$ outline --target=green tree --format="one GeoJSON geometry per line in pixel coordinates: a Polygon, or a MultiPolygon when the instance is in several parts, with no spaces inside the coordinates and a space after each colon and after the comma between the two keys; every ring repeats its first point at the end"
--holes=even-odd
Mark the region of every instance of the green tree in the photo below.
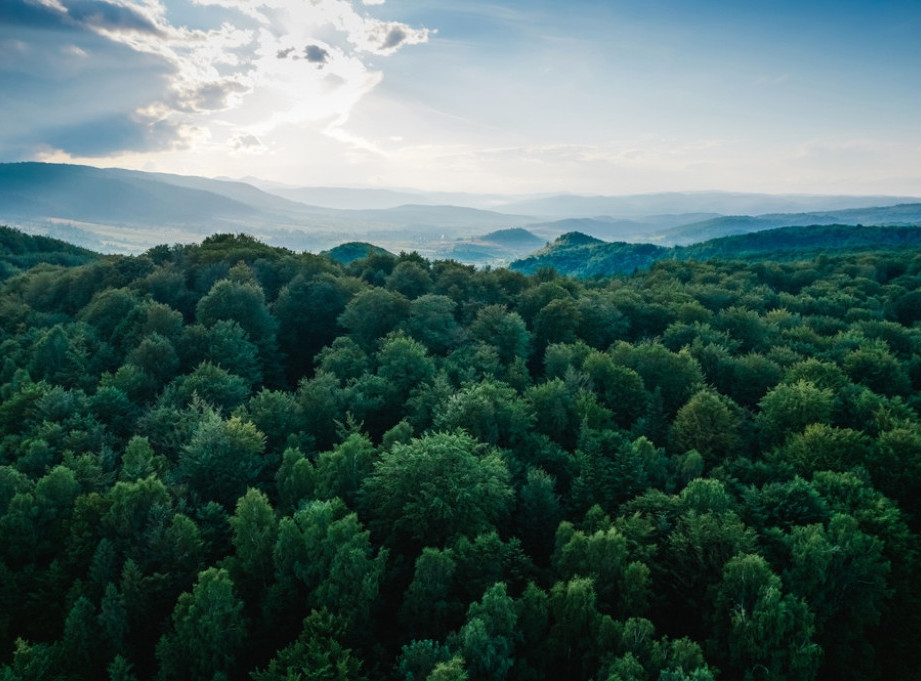
{"type": "Polygon", "coordinates": [[[371,363],[367,353],[353,340],[347,336],[339,336],[328,346],[319,351],[316,357],[316,367],[318,372],[324,372],[336,376],[343,385],[352,380],[357,379],[363,374],[371,370],[371,363]]]}
{"type": "Polygon", "coordinates": [[[175,405],[180,408],[191,403],[196,396],[211,405],[218,408],[224,413],[228,413],[244,402],[251,392],[245,379],[209,362],[205,361],[200,364],[188,375],[174,380],[170,387],[175,389],[175,405]]]}
{"type": "Polygon", "coordinates": [[[371,288],[357,293],[347,304],[338,319],[338,323],[349,332],[356,343],[364,349],[369,351],[373,349],[379,340],[395,329],[407,318],[409,311],[409,303],[406,297],[399,293],[379,288],[371,288]]]}
{"type": "Polygon", "coordinates": [[[672,425],[672,439],[677,451],[697,450],[709,465],[717,464],[728,458],[739,455],[742,442],[741,432],[742,424],[741,410],[730,400],[711,391],[704,390],[697,393],[683,406],[678,410],[672,425]]]}
{"type": "Polygon", "coordinates": [[[472,681],[501,681],[506,678],[514,663],[515,641],[517,637],[517,616],[512,599],[508,596],[505,584],[498,582],[489,588],[478,602],[472,603],[468,609],[466,624],[462,627],[457,636],[459,649],[467,664],[467,670],[472,681]]]}
{"type": "Polygon", "coordinates": [[[541,468],[530,468],[527,472],[525,484],[520,488],[518,503],[515,516],[517,530],[516,534],[521,540],[526,553],[531,557],[538,566],[547,566],[554,547],[554,537],[558,526],[563,517],[563,511],[560,496],[554,491],[555,479],[541,468]]]}
{"type": "Polygon", "coordinates": [[[411,390],[432,380],[435,370],[435,365],[424,346],[400,333],[389,335],[382,341],[380,350],[377,355],[377,374],[387,382],[396,393],[395,400],[400,403],[405,402],[411,390]]]}
{"type": "Polygon", "coordinates": [[[618,426],[625,429],[630,428],[637,419],[645,413],[648,397],[641,376],[635,371],[625,366],[617,364],[606,354],[594,350],[586,357],[581,369],[591,381],[590,385],[602,404],[610,409],[618,426]]]}
{"type": "Polygon", "coordinates": [[[468,331],[473,339],[490,345],[496,348],[499,354],[500,361],[505,365],[510,364],[515,358],[519,357],[527,359],[530,354],[532,341],[530,332],[521,316],[514,312],[508,312],[503,305],[487,305],[479,310],[474,320],[470,325],[468,331]]]}
{"type": "Polygon", "coordinates": [[[273,552],[277,583],[276,596],[273,608],[285,610],[283,616],[289,616],[297,610],[290,607],[293,600],[300,598],[312,608],[326,608],[345,617],[356,626],[368,623],[372,606],[377,598],[388,554],[380,550],[376,556],[367,530],[362,527],[354,513],[350,513],[340,499],[329,501],[313,501],[278,522],[278,536],[273,552]]]}
{"type": "Polygon", "coordinates": [[[878,623],[890,596],[888,584],[891,567],[882,554],[884,546],[879,539],[860,530],[857,521],[849,515],[835,513],[826,526],[816,524],[792,528],[787,542],[791,553],[791,566],[784,574],[784,580],[795,594],[802,596],[815,614],[816,640],[826,652],[824,672],[839,678],[856,679],[871,673],[874,667],[873,650],[866,642],[865,631],[878,623]]]}
{"type": "Polygon", "coordinates": [[[263,492],[251,488],[238,499],[234,514],[229,520],[232,531],[232,540],[235,550],[235,555],[239,563],[239,573],[248,581],[254,582],[265,589],[273,570],[272,552],[277,539],[277,520],[267,497],[263,492]]]}
{"type": "Polygon", "coordinates": [[[408,444],[395,444],[390,452],[384,452],[375,464],[373,473],[365,479],[361,492],[363,504],[372,517],[372,528],[394,546],[443,546],[452,539],[463,534],[474,535],[490,529],[509,512],[513,497],[506,465],[495,451],[481,446],[471,437],[462,433],[435,433],[412,441],[408,444]]]}
{"type": "Polygon", "coordinates": [[[265,437],[253,424],[235,416],[225,421],[216,412],[208,410],[196,428],[188,444],[181,450],[176,475],[178,481],[187,483],[200,499],[217,501],[227,509],[233,508],[237,500],[258,477],[262,467],[261,456],[265,447],[265,437]]]}
{"type": "Polygon", "coordinates": [[[279,356],[277,342],[277,322],[271,314],[266,303],[264,290],[254,281],[237,281],[229,279],[222,279],[216,283],[207,294],[198,301],[196,308],[197,321],[210,329],[221,320],[236,322],[259,350],[263,373],[270,382],[278,382],[280,378],[279,356]]]}
{"type": "Polygon", "coordinates": [[[284,514],[289,514],[299,506],[302,501],[312,498],[316,483],[316,472],[312,463],[298,448],[287,448],[282,455],[282,462],[276,474],[276,481],[279,497],[279,510],[284,514]]]}
{"type": "Polygon", "coordinates": [[[246,625],[242,614],[243,604],[236,595],[233,582],[226,570],[212,567],[201,573],[192,591],[183,593],[179,598],[172,615],[172,629],[161,638],[156,647],[156,656],[159,663],[159,679],[180,679],[211,681],[218,674],[231,675],[246,639],[246,625]]]}
{"type": "Polygon", "coordinates": [[[179,365],[179,357],[171,341],[157,333],[152,333],[144,338],[128,355],[128,361],[142,369],[146,373],[156,378],[161,385],[170,379],[175,373],[179,365]]]}
{"type": "Polygon", "coordinates": [[[440,549],[425,547],[415,561],[413,577],[404,595],[400,613],[400,621],[407,633],[415,638],[424,638],[441,639],[450,631],[457,628],[462,621],[463,607],[455,594],[455,575],[457,566],[452,549],[440,549]]]}
{"type": "Polygon", "coordinates": [[[665,414],[670,417],[702,387],[703,374],[697,360],[686,350],[682,350],[677,353],[672,352],[658,342],[645,342],[635,346],[630,346],[621,342],[612,347],[612,355],[615,363],[623,364],[637,372],[640,376],[646,389],[651,391],[657,389],[661,392],[665,414]]]}
{"type": "Polygon", "coordinates": [[[597,642],[596,638],[602,618],[596,607],[596,597],[593,580],[587,577],[576,577],[570,580],[557,582],[551,590],[548,604],[552,619],[549,637],[546,642],[551,658],[549,669],[554,678],[587,678],[594,673],[597,663],[594,647],[597,642]]]}
{"type": "Polygon", "coordinates": [[[434,294],[426,294],[411,300],[409,307],[409,315],[403,326],[407,333],[426,347],[431,352],[437,354],[445,354],[460,343],[463,333],[462,329],[455,319],[456,303],[450,297],[434,294]]]}
{"type": "Polygon", "coordinates": [[[822,650],[812,639],[814,632],[813,616],[804,600],[791,594],[784,594],[780,578],[772,572],[766,561],[760,555],[740,554],[725,564],[721,581],[716,591],[714,619],[714,630],[720,638],[719,643],[728,664],[728,669],[735,677],[746,681],[764,678],[778,678],[807,681],[814,678],[822,657],[822,650]]]}
{"type": "Polygon", "coordinates": [[[337,319],[354,293],[341,279],[326,273],[314,278],[299,274],[281,289],[272,311],[279,322],[279,343],[287,358],[286,372],[289,382],[293,384],[304,376],[310,375],[316,354],[335,339],[339,331],[337,319]]]}
{"type": "Polygon", "coordinates": [[[799,381],[793,384],[780,384],[770,391],[759,403],[760,411],[755,417],[755,421],[760,430],[763,441],[767,446],[781,444],[790,434],[801,432],[809,425],[815,423],[830,423],[834,397],[831,390],[818,388],[811,382],[799,381]]]}
{"type": "Polygon", "coordinates": [[[208,328],[206,336],[207,345],[204,359],[208,362],[244,379],[251,388],[258,386],[263,382],[263,374],[258,345],[250,341],[249,335],[237,321],[230,319],[221,319],[208,328]]]}
{"type": "Polygon", "coordinates": [[[331,451],[319,453],[316,462],[316,495],[323,500],[339,497],[351,507],[355,506],[358,491],[364,478],[370,474],[376,454],[374,446],[366,435],[356,432],[351,434],[331,451]]]}
{"type": "Polygon", "coordinates": [[[365,678],[361,671],[361,661],[345,644],[348,627],[347,619],[333,614],[325,609],[312,611],[304,620],[300,635],[296,641],[278,652],[265,669],[252,672],[250,677],[255,681],[363,681],[365,678]]]}
{"type": "Polygon", "coordinates": [[[435,415],[435,427],[442,430],[462,429],[480,441],[504,447],[510,447],[521,440],[533,426],[534,416],[527,407],[527,403],[521,399],[515,390],[506,384],[493,380],[485,379],[478,383],[466,385],[460,390],[451,395],[440,412],[435,415]]]}
{"type": "MultiPolygon", "coordinates": [[[[432,285],[432,280],[426,268],[416,262],[409,260],[403,260],[398,262],[392,271],[386,278],[384,284],[387,289],[398,292],[410,299],[415,299],[428,292],[432,285]]],[[[421,261],[427,265],[427,261],[421,261]]]]}
{"type": "Polygon", "coordinates": [[[410,643],[403,646],[396,667],[396,678],[400,681],[425,681],[438,663],[444,663],[451,659],[451,654],[448,647],[433,640],[427,639],[423,640],[414,640],[410,643]]]}
{"type": "Polygon", "coordinates": [[[302,380],[297,389],[296,398],[303,416],[304,432],[313,438],[313,447],[318,450],[328,450],[337,441],[336,420],[341,419],[345,411],[344,407],[346,396],[334,374],[319,372],[312,378],[302,380]]]}

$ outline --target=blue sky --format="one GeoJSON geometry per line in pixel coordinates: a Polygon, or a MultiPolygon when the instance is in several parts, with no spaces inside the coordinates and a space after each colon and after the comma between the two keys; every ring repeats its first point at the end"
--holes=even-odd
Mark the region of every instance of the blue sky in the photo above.
{"type": "Polygon", "coordinates": [[[254,176],[295,185],[381,186],[513,194],[560,191],[609,194],[708,189],[794,193],[876,193],[921,195],[921,2],[887,2],[753,0],[737,3],[683,0],[461,2],[419,0],[0,0],[0,160],[50,160],[215,176],[254,176]]]}

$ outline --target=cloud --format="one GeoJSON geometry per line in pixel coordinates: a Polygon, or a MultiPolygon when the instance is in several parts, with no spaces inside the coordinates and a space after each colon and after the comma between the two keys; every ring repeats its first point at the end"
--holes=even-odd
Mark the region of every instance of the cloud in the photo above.
{"type": "Polygon", "coordinates": [[[61,53],[67,55],[83,59],[87,58],[89,56],[87,52],[79,47],[75,45],[69,45],[61,48],[61,53]]]}
{"type": "Polygon", "coordinates": [[[270,149],[269,133],[282,125],[305,125],[353,147],[355,140],[343,131],[332,134],[348,120],[353,109],[382,80],[379,61],[372,70],[368,56],[384,56],[428,40],[429,30],[369,16],[360,7],[384,4],[376,0],[19,0],[0,0],[0,94],[0,112],[10,123],[0,128],[0,156],[33,157],[40,153],[95,158],[189,147],[207,141],[209,151],[222,144],[228,149],[270,149]],[[173,22],[174,16],[185,16],[182,5],[220,6],[221,12],[197,12],[198,24],[193,28],[173,22]]]}
{"type": "Polygon", "coordinates": [[[408,37],[408,36],[401,26],[392,26],[386,36],[381,48],[385,50],[396,48],[404,42],[408,37]]]}
{"type": "Polygon", "coordinates": [[[159,36],[163,35],[161,28],[157,26],[153,18],[141,11],[135,6],[104,0],[59,0],[60,5],[65,8],[68,18],[81,25],[99,30],[119,32],[124,31],[144,33],[159,36]]]}
{"type": "Polygon", "coordinates": [[[189,112],[198,112],[221,111],[230,107],[235,96],[247,93],[250,89],[247,85],[231,78],[198,84],[189,89],[177,92],[178,96],[175,100],[177,109],[189,112]]]}
{"type": "Polygon", "coordinates": [[[57,30],[66,29],[77,31],[85,29],[109,31],[113,32],[126,31],[162,35],[161,30],[149,9],[141,6],[115,0],[4,0],[0,5],[0,24],[32,28],[57,30]]]}
{"type": "Polygon", "coordinates": [[[260,139],[252,134],[242,133],[235,136],[232,140],[233,147],[238,150],[249,151],[260,151],[265,149],[264,145],[260,139]]]}
{"type": "Polygon", "coordinates": [[[321,65],[326,63],[329,59],[330,55],[328,51],[317,45],[308,45],[304,51],[305,57],[308,62],[321,65]]]}

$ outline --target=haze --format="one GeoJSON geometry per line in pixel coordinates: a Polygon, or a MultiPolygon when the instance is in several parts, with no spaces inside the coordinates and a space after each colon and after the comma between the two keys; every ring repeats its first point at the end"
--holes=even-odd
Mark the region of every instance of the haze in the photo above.
{"type": "Polygon", "coordinates": [[[712,189],[779,193],[918,194],[921,190],[921,125],[921,6],[916,2],[753,1],[742,3],[629,0],[618,2],[450,2],[431,0],[1,0],[0,15],[0,161],[53,161],[207,176],[251,177],[298,186],[406,187],[423,190],[523,194],[560,191],[605,194],[712,189]]]}

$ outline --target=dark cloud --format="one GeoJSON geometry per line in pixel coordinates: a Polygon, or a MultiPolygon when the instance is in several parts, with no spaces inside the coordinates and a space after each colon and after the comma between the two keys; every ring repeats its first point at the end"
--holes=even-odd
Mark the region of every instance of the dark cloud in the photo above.
{"type": "Polygon", "coordinates": [[[176,148],[182,145],[183,137],[179,127],[167,121],[144,117],[134,114],[118,114],[99,118],[79,124],[60,128],[49,132],[44,137],[50,146],[75,156],[88,157],[103,157],[122,152],[132,151],[139,152],[158,151],[176,148]]]}
{"type": "Polygon", "coordinates": [[[407,37],[406,31],[399,27],[395,27],[390,30],[381,46],[382,49],[392,49],[398,47],[407,37]]]}
{"type": "Polygon", "coordinates": [[[103,0],[62,0],[61,4],[65,11],[23,0],[0,0],[0,26],[19,26],[37,29],[60,30],[99,29],[111,31],[133,31],[155,35],[161,35],[161,30],[147,17],[129,6],[103,0]]]}
{"type": "Polygon", "coordinates": [[[156,35],[160,35],[161,31],[149,18],[138,12],[131,7],[102,0],[66,0],[63,4],[67,7],[68,15],[78,23],[89,27],[103,29],[111,31],[134,31],[156,35]]]}
{"type": "Polygon", "coordinates": [[[42,5],[38,5],[24,0],[0,0],[0,26],[19,26],[33,28],[58,29],[76,28],[67,21],[67,17],[61,12],[42,5]]]}
{"type": "Polygon", "coordinates": [[[188,112],[220,111],[228,107],[228,98],[234,94],[244,93],[249,89],[244,85],[232,79],[227,79],[203,84],[192,90],[185,91],[173,98],[171,102],[177,110],[188,112]]]}
{"type": "Polygon", "coordinates": [[[276,56],[279,59],[285,59],[289,57],[295,51],[295,47],[290,47],[285,49],[277,51],[276,56]]]}
{"type": "Polygon", "coordinates": [[[312,63],[324,65],[329,59],[329,52],[317,45],[310,45],[305,48],[304,53],[306,60],[312,63]]]}

